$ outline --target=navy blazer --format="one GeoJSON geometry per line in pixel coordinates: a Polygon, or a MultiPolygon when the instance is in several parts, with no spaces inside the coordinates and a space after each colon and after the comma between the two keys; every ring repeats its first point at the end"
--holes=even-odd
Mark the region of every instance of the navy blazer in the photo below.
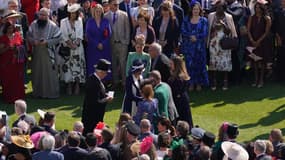
{"type": "Polygon", "coordinates": [[[143,99],[140,94],[140,88],[136,86],[134,80],[133,81],[133,76],[132,74],[128,74],[130,75],[126,78],[126,82],[125,89],[126,90],[124,99],[123,104],[123,112],[126,112],[130,114],[132,113],[132,102],[135,101],[137,103],[142,100],[143,100],[143,99]],[[136,87],[136,93],[133,93],[132,89],[134,85],[135,89],[136,87]]]}
{"type": "MultiPolygon", "coordinates": [[[[180,31],[178,21],[179,20],[175,19],[170,18],[169,23],[168,23],[165,35],[165,40],[167,40],[167,44],[163,47],[163,51],[162,52],[169,57],[174,53],[174,47],[175,49],[178,45],[178,41],[180,33],[180,31]]],[[[160,32],[159,32],[162,21],[162,16],[161,16],[159,17],[158,17],[154,20],[153,25],[156,35],[157,39],[159,39],[160,32]]]]}

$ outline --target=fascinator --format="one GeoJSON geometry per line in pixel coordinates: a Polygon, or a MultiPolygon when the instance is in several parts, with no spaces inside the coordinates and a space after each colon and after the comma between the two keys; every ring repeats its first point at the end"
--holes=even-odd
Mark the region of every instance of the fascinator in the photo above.
{"type": "Polygon", "coordinates": [[[189,7],[191,7],[191,8],[195,6],[197,4],[201,5],[200,2],[197,1],[197,0],[193,0],[189,3],[189,7]]]}
{"type": "Polygon", "coordinates": [[[96,1],[92,1],[90,5],[91,8],[95,8],[97,6],[97,2],[96,1]]]}
{"type": "Polygon", "coordinates": [[[153,143],[153,138],[150,136],[146,136],[148,137],[145,137],[142,141],[140,145],[140,153],[143,154],[147,153],[151,147],[153,143]]]}

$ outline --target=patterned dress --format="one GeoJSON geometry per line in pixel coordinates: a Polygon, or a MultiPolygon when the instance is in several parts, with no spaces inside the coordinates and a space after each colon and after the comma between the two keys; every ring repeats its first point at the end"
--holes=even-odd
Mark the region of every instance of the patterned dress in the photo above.
{"type": "Polygon", "coordinates": [[[197,24],[192,24],[189,19],[191,19],[189,17],[185,17],[181,27],[182,37],[182,42],[181,49],[185,59],[187,70],[191,78],[189,82],[191,86],[197,84],[201,85],[206,86],[209,84],[208,75],[206,67],[206,38],[208,34],[208,22],[206,18],[202,17],[201,16],[197,24]],[[190,36],[196,36],[197,40],[196,42],[191,42],[190,36]]]}
{"type": "MultiPolygon", "coordinates": [[[[207,68],[211,71],[225,71],[230,72],[232,69],[231,50],[223,50],[220,45],[220,41],[225,35],[223,27],[219,27],[222,25],[219,23],[218,24],[216,17],[213,22],[212,31],[211,29],[213,37],[210,39],[209,48],[210,57],[209,68],[207,68]]],[[[224,18],[223,20],[226,25],[226,19],[224,18]]]]}
{"type": "MultiPolygon", "coordinates": [[[[82,42],[80,42],[79,46],[75,49],[73,50],[72,48],[70,51],[70,55],[68,58],[64,58],[64,62],[61,67],[61,80],[62,80],[67,83],[73,82],[77,81],[81,83],[85,83],[85,62],[84,51],[82,42]]],[[[71,26],[68,19],[66,17],[65,25],[61,25],[61,30],[65,30],[69,32],[61,32],[63,33],[63,37],[68,37],[69,40],[74,41],[78,38],[78,35],[76,35],[76,28],[71,26]],[[66,33],[69,35],[64,35],[66,33]]],[[[81,19],[77,21],[79,21],[81,25],[81,28],[83,28],[82,25],[83,25],[81,19]]],[[[83,35],[83,30],[81,30],[81,35],[83,35]]]]}

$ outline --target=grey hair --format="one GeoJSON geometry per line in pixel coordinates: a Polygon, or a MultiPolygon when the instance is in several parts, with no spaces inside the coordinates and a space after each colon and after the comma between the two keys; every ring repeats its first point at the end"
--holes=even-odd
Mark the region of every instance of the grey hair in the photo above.
{"type": "Polygon", "coordinates": [[[140,123],[140,127],[144,129],[149,129],[151,126],[151,122],[147,119],[142,119],[140,123]]]}
{"type": "Polygon", "coordinates": [[[81,131],[84,127],[82,122],[80,121],[76,121],[73,126],[73,130],[76,131],[81,131]]]}
{"type": "Polygon", "coordinates": [[[161,75],[159,71],[158,70],[154,70],[150,72],[150,77],[153,77],[155,79],[153,80],[160,81],[161,81],[161,75]]]}
{"type": "Polygon", "coordinates": [[[162,47],[159,43],[155,42],[150,45],[159,53],[163,52],[162,51],[162,47]]]}
{"type": "Polygon", "coordinates": [[[265,153],[266,151],[266,144],[264,140],[256,140],[254,144],[254,149],[257,151],[261,153],[265,153]]]}
{"type": "Polygon", "coordinates": [[[25,101],[20,99],[18,101],[17,99],[14,103],[16,108],[17,107],[21,113],[25,113],[27,109],[27,105],[25,101]]]}
{"type": "Polygon", "coordinates": [[[8,3],[9,4],[14,4],[18,5],[18,1],[16,0],[9,0],[8,3]]]}
{"type": "Polygon", "coordinates": [[[42,136],[39,143],[39,148],[42,150],[53,150],[55,145],[55,139],[52,135],[48,134],[47,134],[43,136],[42,136]]]}

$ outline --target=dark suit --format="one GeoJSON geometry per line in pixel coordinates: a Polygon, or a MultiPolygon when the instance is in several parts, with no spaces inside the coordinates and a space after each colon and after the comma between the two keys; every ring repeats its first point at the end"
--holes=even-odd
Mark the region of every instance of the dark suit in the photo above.
{"type": "Polygon", "coordinates": [[[272,160],[272,157],[268,155],[264,154],[260,154],[262,155],[258,155],[256,158],[256,160],[272,160]]]}
{"type": "Polygon", "coordinates": [[[109,153],[110,153],[113,160],[117,160],[119,157],[119,149],[120,149],[118,145],[116,145],[108,143],[102,143],[99,147],[103,148],[109,151],[109,153]]]}
{"type": "Polygon", "coordinates": [[[34,117],[30,115],[26,114],[21,115],[15,122],[13,122],[12,126],[15,127],[17,127],[17,125],[20,120],[24,120],[26,122],[31,126],[35,126],[36,125],[36,121],[34,117]]]}
{"type": "MultiPolygon", "coordinates": [[[[163,51],[162,52],[169,57],[174,53],[174,49],[178,46],[178,40],[180,32],[179,24],[177,19],[171,19],[170,17],[165,34],[164,40],[168,41],[167,42],[167,44],[163,47],[163,51]]],[[[159,39],[160,35],[160,29],[162,22],[162,16],[160,16],[155,19],[153,23],[153,27],[155,31],[157,39],[159,39]]]]}
{"type": "Polygon", "coordinates": [[[160,54],[159,56],[154,59],[152,59],[151,65],[151,70],[158,70],[160,72],[161,76],[163,82],[167,82],[170,76],[170,62],[169,58],[165,55],[164,54],[160,54]]]}
{"type": "Polygon", "coordinates": [[[82,113],[82,121],[84,125],[84,131],[83,135],[85,135],[90,132],[93,132],[93,130],[98,122],[101,121],[103,122],[103,120],[105,112],[105,108],[107,104],[106,99],[105,101],[106,96],[107,98],[105,88],[103,84],[100,79],[93,74],[87,79],[86,84],[85,95],[82,113]]]}
{"type": "Polygon", "coordinates": [[[285,65],[285,53],[284,55],[285,49],[285,29],[284,31],[285,23],[285,11],[282,10],[282,8],[275,14],[273,24],[272,26],[274,30],[275,33],[279,35],[282,42],[281,46],[279,46],[275,49],[277,49],[277,53],[276,58],[277,58],[276,65],[276,75],[278,79],[281,82],[285,82],[285,69],[284,71],[285,65]]]}
{"type": "Polygon", "coordinates": [[[64,146],[57,151],[61,153],[64,155],[64,159],[67,160],[86,160],[88,155],[88,152],[85,150],[81,148],[77,147],[73,147],[66,145],[64,146]]]}

